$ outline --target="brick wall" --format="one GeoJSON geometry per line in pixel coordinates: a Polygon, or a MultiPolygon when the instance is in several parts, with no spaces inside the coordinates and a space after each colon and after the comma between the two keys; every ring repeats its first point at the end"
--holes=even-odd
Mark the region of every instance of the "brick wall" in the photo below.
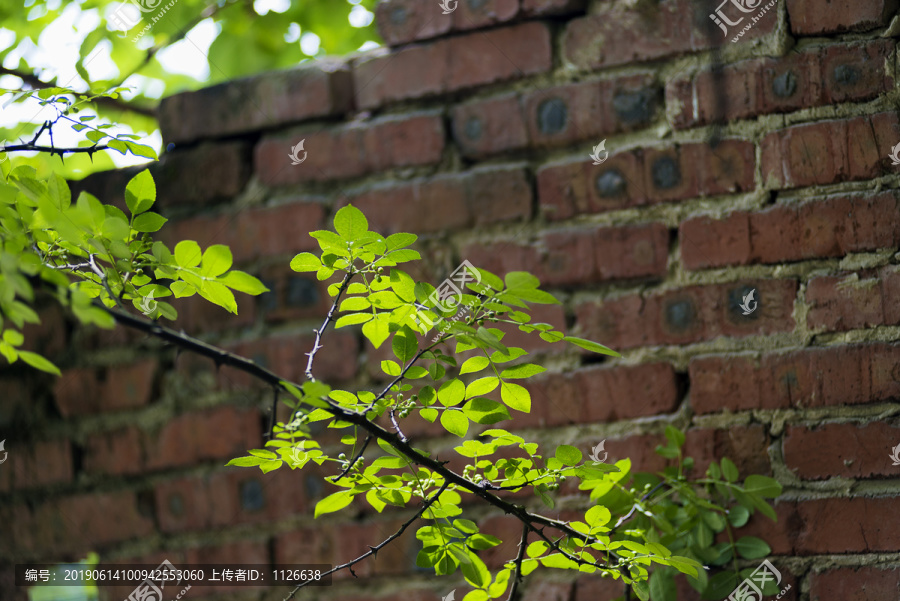
{"type": "MultiPolygon", "coordinates": [[[[387,0],[376,11],[385,49],[168,97],[158,111],[165,143],[175,144],[152,169],[169,223],[160,234],[168,243],[187,238],[230,245],[240,266],[262,277],[273,291],[258,298],[240,298],[238,318],[195,299],[180,301],[177,327],[263,363],[285,377],[300,380],[312,332],[327,310],[324,285],[287,268],[294,253],[315,248],[306,232],[326,226],[335,210],[351,201],[383,232],[418,232],[425,262],[413,275],[436,284],[463,259],[495,272],[532,270],[564,303],[535,309],[539,318],[622,350],[622,359],[604,361],[518,335],[552,371],[531,386],[535,412],[512,425],[545,443],[590,446],[604,438],[611,460],[630,456],[640,470],[663,466],[653,451],[667,422],[688,428],[686,444],[701,466],[727,455],[743,470],[776,476],[786,490],[775,506],[780,520],[753,519],[746,531],[765,537],[797,601],[892,601],[900,597],[900,467],[891,465],[890,448],[900,443],[900,308],[898,168],[886,158],[900,138],[897,111],[897,0],[787,0],[778,3],[733,44],[709,18],[715,4],[673,0],[460,0],[456,12],[443,16],[436,0],[387,0]],[[587,155],[604,138],[609,159],[595,166],[587,155]],[[737,304],[753,289],[759,309],[745,316],[737,304]],[[295,167],[287,156],[301,139],[309,156],[295,167]]],[[[0,523],[10,532],[0,549],[6,579],[13,560],[71,561],[94,549],[109,561],[337,563],[356,556],[394,531],[405,512],[361,510],[312,522],[312,506],[329,492],[313,471],[269,474],[223,466],[227,460],[260,443],[270,396],[246,377],[126,331],[100,332],[80,329],[50,306],[28,340],[67,368],[58,381],[9,369],[0,374],[0,424],[10,459],[0,467],[0,523]]],[[[437,581],[413,565],[417,541],[408,536],[358,568],[359,581],[342,574],[332,589],[317,589],[305,598],[437,600],[462,581],[437,581]]],[[[357,331],[330,332],[316,365],[317,375],[338,385],[375,388],[381,354],[368,348],[357,331]]],[[[622,593],[607,581],[538,571],[526,589],[525,600],[606,601],[622,593]]],[[[131,170],[92,176],[75,187],[118,203],[131,170]]],[[[517,528],[478,509],[484,527],[512,539],[490,559],[494,566],[513,556],[517,528]]],[[[425,423],[411,429],[416,442],[438,450],[454,444],[425,423]]],[[[281,599],[286,591],[220,591],[220,599],[281,599]]]]}

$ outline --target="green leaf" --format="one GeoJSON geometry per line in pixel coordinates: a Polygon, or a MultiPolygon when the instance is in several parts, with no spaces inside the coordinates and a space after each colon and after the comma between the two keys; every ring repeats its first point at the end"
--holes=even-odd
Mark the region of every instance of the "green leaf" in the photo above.
{"type": "Polygon", "coordinates": [[[202,256],[201,248],[197,242],[190,240],[185,240],[180,242],[175,246],[174,253],[174,257],[177,264],[181,267],[189,268],[196,267],[200,263],[202,256]]]}
{"type": "Polygon", "coordinates": [[[419,415],[424,419],[432,423],[433,423],[438,416],[438,411],[433,408],[428,408],[419,410],[419,415]]]}
{"type": "Polygon", "coordinates": [[[514,366],[506,369],[501,373],[501,377],[505,379],[524,379],[545,372],[547,368],[533,364],[526,363],[514,366]]]}
{"type": "Polygon", "coordinates": [[[469,421],[465,416],[462,411],[452,409],[448,409],[442,412],[440,420],[441,424],[447,431],[460,437],[464,437],[468,429],[469,421]]]}
{"type": "Polygon", "coordinates": [[[367,337],[376,349],[380,347],[390,334],[388,323],[384,319],[379,317],[370,320],[362,326],[362,333],[367,337]]]}
{"type": "Polygon", "coordinates": [[[738,470],[734,463],[729,459],[724,456],[721,462],[721,466],[722,472],[725,478],[729,482],[735,482],[738,480],[739,474],[738,470]]]}
{"type": "Polygon", "coordinates": [[[139,173],[130,180],[126,187],[125,194],[126,205],[132,214],[135,215],[142,213],[150,209],[154,203],[156,198],[156,189],[154,181],[148,170],[144,170],[139,173]]]}
{"type": "Polygon", "coordinates": [[[555,457],[558,459],[566,466],[574,466],[581,462],[583,455],[581,451],[574,446],[566,445],[561,445],[556,448],[555,457]]]}
{"type": "Polygon", "coordinates": [[[314,272],[319,270],[322,266],[321,262],[317,256],[308,252],[303,252],[296,255],[290,262],[290,267],[293,271],[300,272],[314,272]]]}
{"type": "Polygon", "coordinates": [[[367,220],[361,211],[350,204],[338,210],[334,218],[334,226],[336,231],[344,240],[351,241],[355,240],[359,238],[368,231],[368,224],[367,220]]]}
{"type": "Polygon", "coordinates": [[[456,379],[452,379],[445,382],[438,391],[438,400],[446,407],[451,407],[456,405],[464,399],[465,391],[465,386],[462,381],[456,379]]]}
{"type": "Polygon", "coordinates": [[[465,397],[466,399],[486,394],[496,389],[500,381],[496,376],[489,376],[474,380],[466,388],[465,397]]]}
{"type": "Polygon", "coordinates": [[[224,285],[217,282],[207,281],[203,285],[198,291],[201,296],[211,302],[222,307],[232,313],[237,314],[237,305],[233,293],[224,285]]]}
{"type": "Polygon", "coordinates": [[[383,372],[389,376],[394,377],[399,376],[402,370],[400,366],[395,362],[391,360],[382,360],[381,363],[381,368],[383,372]]]}
{"type": "Polygon", "coordinates": [[[219,282],[236,291],[256,296],[270,290],[259,280],[251,275],[241,271],[233,270],[218,279],[219,282]]]}
{"type": "Polygon", "coordinates": [[[735,543],[735,549],[744,559],[757,559],[765,557],[771,552],[770,546],[760,538],[752,536],[744,536],[735,543]]]}
{"type": "Polygon", "coordinates": [[[233,262],[232,254],[228,246],[222,245],[212,245],[202,254],[201,274],[205,277],[216,277],[226,272],[232,266],[233,262]]]}
{"type": "Polygon", "coordinates": [[[314,517],[317,518],[321,515],[338,511],[342,509],[351,503],[353,499],[352,493],[348,490],[343,490],[332,494],[320,500],[316,505],[314,512],[314,517]]]}
{"type": "Polygon", "coordinates": [[[651,573],[649,581],[649,587],[650,597],[652,601],[677,601],[677,590],[673,575],[668,569],[658,569],[651,573]]]}
{"type": "Polygon", "coordinates": [[[386,253],[408,246],[417,240],[417,236],[410,233],[396,233],[389,236],[385,239],[386,245],[386,253]]]}
{"type": "Polygon", "coordinates": [[[370,313],[353,313],[342,316],[335,321],[335,328],[337,329],[351,325],[354,325],[371,321],[374,316],[370,313]]]}
{"type": "Polygon", "coordinates": [[[132,227],[139,232],[156,232],[166,223],[167,219],[156,213],[152,212],[146,212],[135,217],[132,223],[132,227]]]}
{"type": "Polygon", "coordinates": [[[611,520],[611,512],[605,507],[600,505],[596,505],[587,510],[585,517],[585,521],[593,528],[603,526],[611,520]]]}
{"type": "Polygon", "coordinates": [[[678,449],[682,448],[685,442],[685,436],[683,432],[671,425],[667,425],[665,429],[665,435],[672,445],[678,449]]]}
{"type": "Polygon", "coordinates": [[[59,369],[51,362],[39,354],[32,352],[23,350],[19,350],[18,353],[19,358],[29,365],[39,370],[59,376],[61,373],[59,369]]]}
{"type": "Polygon", "coordinates": [[[745,479],[744,488],[747,493],[753,495],[758,495],[765,498],[775,498],[781,494],[782,490],[782,485],[772,478],[759,475],[750,475],[745,479]]]}
{"type": "Polygon", "coordinates": [[[504,403],[511,408],[527,413],[531,411],[531,398],[529,392],[522,386],[515,384],[504,382],[501,385],[501,397],[504,403]]]}
{"type": "Polygon", "coordinates": [[[744,526],[749,519],[750,513],[748,509],[742,505],[736,505],[728,510],[728,520],[733,527],[738,528],[744,526]]]}
{"type": "Polygon", "coordinates": [[[416,354],[418,350],[418,342],[416,336],[409,327],[404,325],[394,336],[392,340],[392,348],[394,355],[404,363],[412,359],[416,354]]]}
{"type": "Polygon", "coordinates": [[[701,598],[705,600],[714,600],[725,599],[737,586],[739,581],[737,576],[734,572],[726,571],[713,575],[709,580],[707,588],[703,592],[701,598]]]}
{"type": "Polygon", "coordinates": [[[562,339],[586,350],[615,357],[620,357],[620,354],[605,346],[595,342],[588,340],[572,336],[566,336],[562,339]]]}
{"type": "Polygon", "coordinates": [[[466,360],[462,365],[460,369],[460,376],[469,373],[474,373],[482,370],[487,367],[490,363],[489,359],[487,357],[479,356],[475,356],[466,360]]]}
{"type": "Polygon", "coordinates": [[[494,424],[501,421],[511,419],[507,408],[498,402],[488,399],[479,397],[468,401],[463,407],[463,411],[468,418],[475,423],[484,424],[494,424]]]}

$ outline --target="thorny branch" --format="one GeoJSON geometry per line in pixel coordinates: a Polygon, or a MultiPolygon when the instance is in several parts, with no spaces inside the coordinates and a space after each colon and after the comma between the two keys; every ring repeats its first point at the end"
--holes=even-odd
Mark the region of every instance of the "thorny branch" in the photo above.
{"type": "Polygon", "coordinates": [[[315,338],[313,347],[307,355],[309,357],[305,374],[306,378],[312,382],[316,381],[312,374],[312,366],[316,353],[322,348],[321,339],[325,330],[333,318],[343,292],[347,289],[349,282],[354,273],[348,271],[339,288],[333,304],[329,310],[324,322],[321,326],[315,333],[315,338]]]}
{"type": "Polygon", "coordinates": [[[525,552],[527,545],[527,540],[530,529],[527,524],[523,524],[523,528],[517,556],[514,562],[514,571],[511,589],[507,598],[507,601],[514,601],[517,590],[522,578],[521,569],[521,565],[523,561],[525,552]]]}
{"type": "MultiPolygon", "coordinates": [[[[370,547],[368,551],[359,557],[344,564],[335,567],[322,575],[325,576],[346,568],[356,577],[352,569],[355,564],[370,556],[375,556],[379,550],[397,538],[433,504],[437,499],[448,487],[446,480],[436,493],[427,499],[419,510],[399,528],[396,532],[374,547],[370,547]]],[[[283,601],[287,601],[292,598],[301,588],[309,584],[313,580],[307,580],[297,585],[294,589],[283,601]]]]}

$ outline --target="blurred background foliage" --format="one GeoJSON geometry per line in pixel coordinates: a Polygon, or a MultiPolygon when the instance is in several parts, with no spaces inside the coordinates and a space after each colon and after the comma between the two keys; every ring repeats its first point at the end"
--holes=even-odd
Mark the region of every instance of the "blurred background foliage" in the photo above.
{"type": "MultiPolygon", "coordinates": [[[[81,114],[97,114],[94,124],[115,123],[110,133],[138,134],[141,142],[161,152],[163,148],[154,111],[160,99],[170,95],[261,72],[289,68],[325,55],[344,55],[382,45],[374,24],[374,0],[24,0],[0,0],[0,89],[25,90],[59,86],[85,93],[106,91],[119,85],[129,89],[113,98],[99,99],[81,114]]],[[[42,105],[36,98],[7,92],[0,96],[0,145],[30,141],[45,121],[57,118],[53,103],[42,105]]],[[[10,152],[11,163],[32,165],[43,175],[52,171],[74,180],[93,172],[141,162],[141,158],[114,152],[60,156],[10,152]]],[[[61,121],[52,129],[56,147],[89,144],[61,121]]],[[[38,143],[49,144],[46,132],[38,143]]]]}

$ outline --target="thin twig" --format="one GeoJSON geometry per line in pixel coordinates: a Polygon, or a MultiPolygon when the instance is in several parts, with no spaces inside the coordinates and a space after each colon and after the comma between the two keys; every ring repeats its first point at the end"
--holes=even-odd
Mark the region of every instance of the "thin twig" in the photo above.
{"type": "Polygon", "coordinates": [[[332,483],[338,482],[340,480],[347,474],[359,458],[362,456],[366,449],[372,438],[372,434],[369,434],[358,452],[356,452],[339,475],[331,477],[332,483]]]}
{"type": "Polygon", "coordinates": [[[390,408],[390,419],[395,430],[400,438],[403,442],[407,442],[408,440],[406,436],[403,433],[397,421],[395,416],[395,412],[393,408],[390,408]]]}
{"type": "Polygon", "coordinates": [[[268,435],[267,437],[270,441],[274,436],[274,430],[276,418],[278,399],[279,391],[279,387],[273,387],[273,398],[268,430],[268,435]]]}
{"type": "Polygon", "coordinates": [[[517,556],[515,560],[514,575],[512,586],[509,594],[506,601],[514,601],[518,587],[522,579],[521,568],[527,544],[527,539],[530,529],[527,524],[523,524],[523,529],[517,556]]]}
{"type": "Polygon", "coordinates": [[[321,341],[322,336],[325,330],[331,321],[336,310],[342,294],[346,289],[354,273],[348,272],[345,276],[339,288],[334,301],[322,325],[315,333],[316,334],[312,350],[307,355],[309,357],[305,373],[307,379],[313,382],[316,381],[312,373],[312,366],[316,353],[322,348],[321,341]]]}
{"type": "MultiPolygon", "coordinates": [[[[409,519],[393,534],[377,545],[373,547],[370,546],[368,551],[359,557],[344,564],[339,565],[324,573],[323,576],[329,575],[342,569],[349,569],[352,575],[356,576],[352,569],[353,566],[370,556],[375,556],[379,550],[397,538],[433,504],[437,499],[448,487],[449,483],[445,481],[437,492],[426,500],[420,509],[409,519]]],[[[283,601],[288,601],[303,587],[311,583],[310,579],[297,585],[289,595],[283,601]]]]}

